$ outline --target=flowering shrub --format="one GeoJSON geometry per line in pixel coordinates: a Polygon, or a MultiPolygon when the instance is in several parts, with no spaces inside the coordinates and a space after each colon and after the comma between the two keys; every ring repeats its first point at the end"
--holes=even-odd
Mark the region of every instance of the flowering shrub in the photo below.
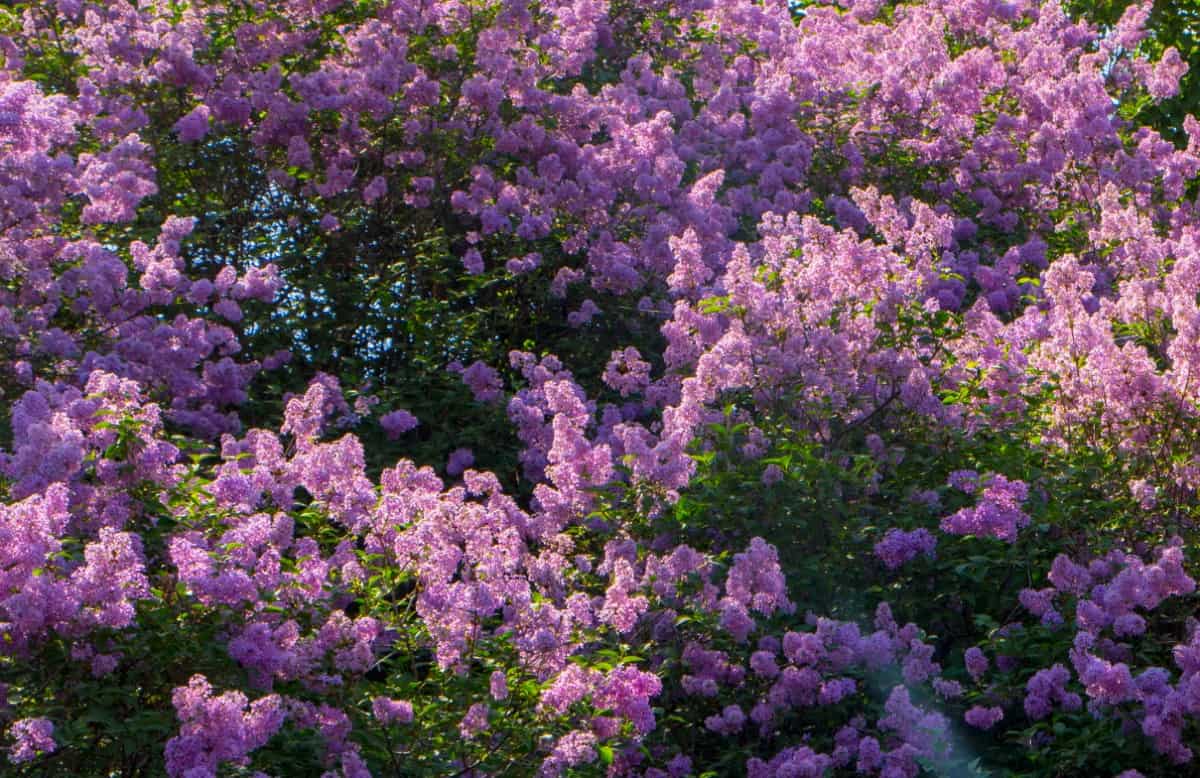
{"type": "Polygon", "coordinates": [[[643,776],[1177,775],[1193,768],[1200,727],[1200,630],[1195,619],[1200,396],[1200,123],[1187,116],[1163,134],[1142,121],[1176,94],[1187,64],[1147,30],[1147,4],[1097,28],[1049,0],[796,3],[743,0],[286,0],[277,3],[56,0],[0,8],[0,598],[0,723],[7,774],[62,776],[612,775],[643,776]]]}

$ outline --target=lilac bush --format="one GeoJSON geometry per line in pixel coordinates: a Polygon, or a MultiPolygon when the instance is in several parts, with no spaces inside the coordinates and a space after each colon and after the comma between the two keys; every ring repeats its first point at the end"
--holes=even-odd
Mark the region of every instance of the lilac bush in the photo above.
{"type": "Polygon", "coordinates": [[[0,471],[0,719],[13,775],[173,776],[568,775],[663,776],[1172,775],[1191,768],[1200,722],[1200,636],[1195,611],[1200,379],[1200,123],[1189,116],[1169,139],[1136,119],[1175,93],[1187,67],[1175,49],[1156,50],[1145,2],[1098,28],[1049,0],[850,1],[296,0],[274,3],[59,0],[9,4],[0,15],[0,471]]]}

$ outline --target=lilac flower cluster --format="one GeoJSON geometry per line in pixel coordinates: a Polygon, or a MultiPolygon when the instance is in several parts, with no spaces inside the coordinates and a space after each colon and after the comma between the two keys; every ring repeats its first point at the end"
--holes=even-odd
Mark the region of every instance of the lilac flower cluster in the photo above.
{"type": "MultiPolygon", "coordinates": [[[[753,702],[748,711],[738,704],[728,704],[703,720],[707,730],[730,738],[755,729],[766,738],[792,713],[820,707],[833,708],[860,697],[868,691],[849,675],[861,671],[877,676],[890,668],[898,670],[906,683],[915,687],[924,684],[957,694],[953,683],[941,677],[941,666],[932,660],[933,646],[923,642],[915,624],[899,627],[886,603],[877,610],[874,632],[864,635],[856,624],[809,616],[812,632],[786,632],[781,639],[768,633],[761,636],[743,666],[732,654],[690,643],[682,654],[689,673],[683,677],[683,689],[692,696],[712,699],[728,689],[753,702]]],[[[884,715],[871,725],[859,715],[837,732],[837,749],[826,755],[808,748],[784,749],[769,761],[753,758],[746,767],[751,774],[822,774],[831,767],[857,766],[858,772],[870,775],[910,774],[921,761],[949,758],[949,721],[940,713],[915,705],[904,683],[889,688],[884,715]]]]}
{"type": "Polygon", "coordinates": [[[278,731],[286,716],[283,700],[275,695],[261,698],[248,705],[246,697],[238,692],[228,692],[218,696],[212,696],[212,688],[203,676],[194,676],[186,687],[177,688],[172,701],[183,724],[179,735],[169,741],[166,746],[167,772],[174,777],[198,778],[202,776],[216,776],[218,766],[225,762],[244,763],[248,754],[261,746],[278,731]]]}
{"type": "MultiPolygon", "coordinates": [[[[971,508],[965,508],[944,518],[941,523],[941,529],[950,534],[994,537],[1011,543],[1015,541],[1019,530],[1030,523],[1030,518],[1022,509],[1022,503],[1028,498],[1028,487],[1023,481],[1011,481],[1001,474],[989,474],[979,480],[980,493],[977,505],[971,508]]],[[[950,483],[954,484],[953,474],[950,483]]]]}
{"type": "Polygon", "coordinates": [[[911,531],[905,531],[893,528],[888,530],[880,541],[874,545],[874,553],[890,571],[897,569],[921,555],[931,558],[935,557],[935,549],[938,541],[929,531],[922,528],[911,531]]]}
{"type": "MultiPolygon", "coordinates": [[[[1063,613],[1073,609],[1076,631],[1069,654],[1070,668],[1061,663],[1036,670],[1026,683],[1022,709],[1031,720],[1042,720],[1056,710],[1080,711],[1086,699],[1089,712],[1098,717],[1122,710],[1159,751],[1178,765],[1191,761],[1193,754],[1182,735],[1190,718],[1200,714],[1192,683],[1200,669],[1196,630],[1173,650],[1174,661],[1180,672],[1174,683],[1169,669],[1152,665],[1134,674],[1134,641],[1147,633],[1146,615],[1169,599],[1193,594],[1197,584],[1185,571],[1181,543],[1177,540],[1160,550],[1153,564],[1136,555],[1115,551],[1082,566],[1061,554],[1054,560],[1049,576],[1051,588],[1021,591],[1021,605],[1053,630],[1064,623],[1063,613]]],[[[986,730],[1005,717],[1001,707],[976,706],[966,713],[967,723],[986,730]]],[[[981,682],[990,666],[984,653],[976,646],[966,651],[966,666],[973,679],[981,682]]]]}
{"type": "Polygon", "coordinates": [[[32,760],[40,753],[52,753],[57,749],[53,736],[54,726],[48,719],[42,718],[33,719],[24,719],[14,722],[10,728],[9,733],[15,742],[9,754],[9,760],[14,763],[26,762],[32,760]]]}

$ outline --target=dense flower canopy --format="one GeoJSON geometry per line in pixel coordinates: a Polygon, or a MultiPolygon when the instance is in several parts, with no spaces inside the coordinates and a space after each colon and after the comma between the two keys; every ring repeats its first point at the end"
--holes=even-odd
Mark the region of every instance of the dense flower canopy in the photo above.
{"type": "Polygon", "coordinates": [[[846,0],[798,4],[775,0],[54,0],[0,8],[0,583],[0,726],[12,774],[79,776],[682,776],[1171,775],[1193,768],[1200,727],[1200,627],[1194,618],[1200,447],[1200,123],[1189,117],[1167,137],[1137,119],[1175,93],[1188,67],[1175,49],[1156,46],[1145,3],[1100,27],[1042,0],[846,0]]]}

